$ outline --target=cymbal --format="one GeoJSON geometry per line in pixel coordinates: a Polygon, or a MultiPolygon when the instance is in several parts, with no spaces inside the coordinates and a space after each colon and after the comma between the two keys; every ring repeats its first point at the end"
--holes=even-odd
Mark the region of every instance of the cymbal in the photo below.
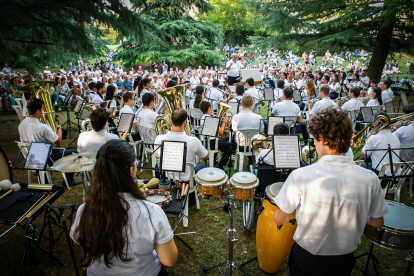
{"type": "Polygon", "coordinates": [[[71,173],[88,171],[93,169],[96,162],[96,153],[77,153],[79,154],[74,154],[66,156],[56,161],[52,167],[50,168],[61,172],[65,172],[66,173],[71,172],[71,173]]]}

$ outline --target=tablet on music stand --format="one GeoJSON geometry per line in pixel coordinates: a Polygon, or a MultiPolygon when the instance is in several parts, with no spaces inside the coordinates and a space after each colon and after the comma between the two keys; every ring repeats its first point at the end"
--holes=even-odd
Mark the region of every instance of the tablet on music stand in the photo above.
{"type": "Polygon", "coordinates": [[[371,107],[362,107],[360,108],[363,118],[363,122],[366,123],[370,123],[373,119],[373,112],[371,107]]]}
{"type": "Polygon", "coordinates": [[[205,117],[205,118],[201,134],[205,136],[216,137],[218,136],[218,132],[220,120],[220,118],[214,117],[205,117]]]}
{"type": "Polygon", "coordinates": [[[174,141],[162,141],[161,147],[160,164],[160,170],[165,171],[181,172],[185,172],[186,166],[186,153],[187,149],[186,146],[186,142],[174,141]]]}
{"type": "Polygon", "coordinates": [[[300,159],[300,155],[299,136],[297,135],[282,135],[274,135],[273,138],[274,163],[276,169],[293,169],[300,168],[301,163],[300,159]]]}
{"type": "Polygon", "coordinates": [[[101,108],[108,109],[108,108],[110,101],[104,101],[99,104],[99,105],[101,108]]]}
{"type": "Polygon", "coordinates": [[[67,106],[71,103],[70,101],[72,97],[72,91],[69,91],[66,97],[65,96],[64,105],[67,106]]]}
{"type": "Polygon", "coordinates": [[[273,88],[264,88],[264,100],[267,101],[272,101],[276,100],[274,98],[273,88]]]}
{"type": "Polygon", "coordinates": [[[78,99],[74,108],[74,112],[76,113],[80,113],[78,112],[82,111],[82,108],[85,101],[82,99],[78,99]]]}
{"type": "Polygon", "coordinates": [[[279,123],[284,122],[284,117],[269,116],[268,119],[268,129],[267,134],[268,136],[272,136],[273,134],[273,130],[275,125],[279,123]]]}
{"type": "Polygon", "coordinates": [[[135,116],[135,114],[131,113],[122,113],[117,127],[117,132],[124,133],[131,133],[131,130],[135,116]]]}
{"type": "Polygon", "coordinates": [[[32,142],[29,149],[24,165],[24,169],[45,171],[46,169],[47,161],[50,154],[51,148],[52,150],[52,144],[50,143],[38,142],[32,142]]]}

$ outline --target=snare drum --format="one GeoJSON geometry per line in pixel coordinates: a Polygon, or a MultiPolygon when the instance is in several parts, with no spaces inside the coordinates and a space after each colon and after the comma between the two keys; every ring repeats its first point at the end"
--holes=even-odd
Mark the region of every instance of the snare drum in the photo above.
{"type": "Polygon", "coordinates": [[[196,180],[198,193],[204,198],[219,198],[222,196],[223,188],[224,184],[226,183],[228,179],[227,174],[223,170],[216,168],[204,168],[199,171],[196,175],[195,180],[196,180]]]}
{"type": "Polygon", "coordinates": [[[258,218],[256,233],[257,257],[259,266],[265,273],[274,274],[281,268],[289,254],[294,243],[293,237],[297,226],[295,218],[295,212],[289,215],[288,222],[284,224],[278,231],[278,227],[274,221],[274,216],[278,208],[274,201],[276,197],[283,185],[283,182],[279,182],[268,186],[265,191],[265,198],[263,202],[263,210],[258,218]]]}
{"type": "Polygon", "coordinates": [[[366,225],[364,232],[364,236],[379,246],[398,251],[412,251],[414,248],[414,209],[400,203],[391,201],[387,201],[389,212],[384,217],[384,225],[380,230],[370,225],[366,225]]]}
{"type": "Polygon", "coordinates": [[[0,144],[0,181],[7,179],[11,181],[13,184],[13,178],[12,165],[3,149],[0,144]]]}
{"type": "Polygon", "coordinates": [[[245,201],[251,200],[254,196],[256,187],[259,185],[259,181],[256,176],[255,174],[247,172],[238,172],[233,175],[230,180],[231,187],[231,191],[235,198],[240,200],[245,201]]]}
{"type": "Polygon", "coordinates": [[[169,205],[172,200],[171,197],[170,193],[168,191],[160,189],[153,189],[143,192],[146,197],[146,201],[147,200],[162,207],[163,208],[169,205]]]}

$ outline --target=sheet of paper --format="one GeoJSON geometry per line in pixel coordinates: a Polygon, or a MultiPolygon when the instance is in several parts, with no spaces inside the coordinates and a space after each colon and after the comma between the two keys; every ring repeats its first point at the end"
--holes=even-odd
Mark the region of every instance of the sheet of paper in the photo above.
{"type": "Polygon", "coordinates": [[[117,132],[125,133],[130,131],[130,125],[131,127],[132,119],[133,121],[135,116],[132,112],[131,114],[127,113],[122,113],[119,122],[117,130],[117,132]]]}
{"type": "Polygon", "coordinates": [[[165,171],[183,171],[184,164],[185,160],[184,152],[186,143],[182,142],[163,141],[162,154],[162,160],[161,169],[165,171]]]}
{"type": "Polygon", "coordinates": [[[274,95],[273,88],[264,88],[264,96],[266,101],[274,101],[274,95]]]}
{"type": "Polygon", "coordinates": [[[273,138],[273,143],[275,163],[275,168],[300,168],[300,162],[299,143],[298,136],[294,135],[291,136],[287,135],[275,135],[273,138]]]}
{"type": "Polygon", "coordinates": [[[271,135],[273,135],[273,130],[275,125],[281,122],[283,122],[283,117],[271,117],[271,115],[268,119],[268,133],[266,134],[271,135]]]}
{"type": "Polygon", "coordinates": [[[220,120],[219,118],[211,117],[206,117],[204,123],[203,127],[202,132],[203,135],[208,136],[215,137],[217,134],[218,129],[220,120]]]}
{"type": "Polygon", "coordinates": [[[228,102],[228,106],[229,105],[232,107],[227,110],[230,111],[235,115],[237,114],[237,110],[239,103],[237,102],[228,102]]]}
{"type": "Polygon", "coordinates": [[[78,100],[74,109],[74,112],[77,113],[81,110],[82,106],[84,101],[82,100],[78,100]]]}
{"type": "Polygon", "coordinates": [[[24,167],[28,169],[43,170],[46,163],[51,145],[52,144],[40,143],[32,143],[29,150],[24,167]]]}

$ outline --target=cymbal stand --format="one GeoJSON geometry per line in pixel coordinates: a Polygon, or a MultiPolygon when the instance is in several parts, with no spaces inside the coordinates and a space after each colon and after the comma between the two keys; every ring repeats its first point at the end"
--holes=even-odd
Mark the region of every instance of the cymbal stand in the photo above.
{"type": "Polygon", "coordinates": [[[250,275],[244,269],[235,262],[233,260],[233,248],[234,244],[239,240],[235,238],[234,233],[237,231],[234,227],[234,211],[237,207],[234,201],[234,196],[229,194],[228,198],[229,204],[228,209],[229,207],[230,221],[230,229],[227,230],[227,235],[229,242],[229,259],[219,264],[209,268],[203,268],[203,272],[207,273],[210,270],[217,268],[222,276],[232,276],[233,274],[233,270],[238,269],[239,269],[243,276],[244,275],[250,275]],[[223,272],[219,267],[225,264],[227,264],[227,269],[223,272]]]}

